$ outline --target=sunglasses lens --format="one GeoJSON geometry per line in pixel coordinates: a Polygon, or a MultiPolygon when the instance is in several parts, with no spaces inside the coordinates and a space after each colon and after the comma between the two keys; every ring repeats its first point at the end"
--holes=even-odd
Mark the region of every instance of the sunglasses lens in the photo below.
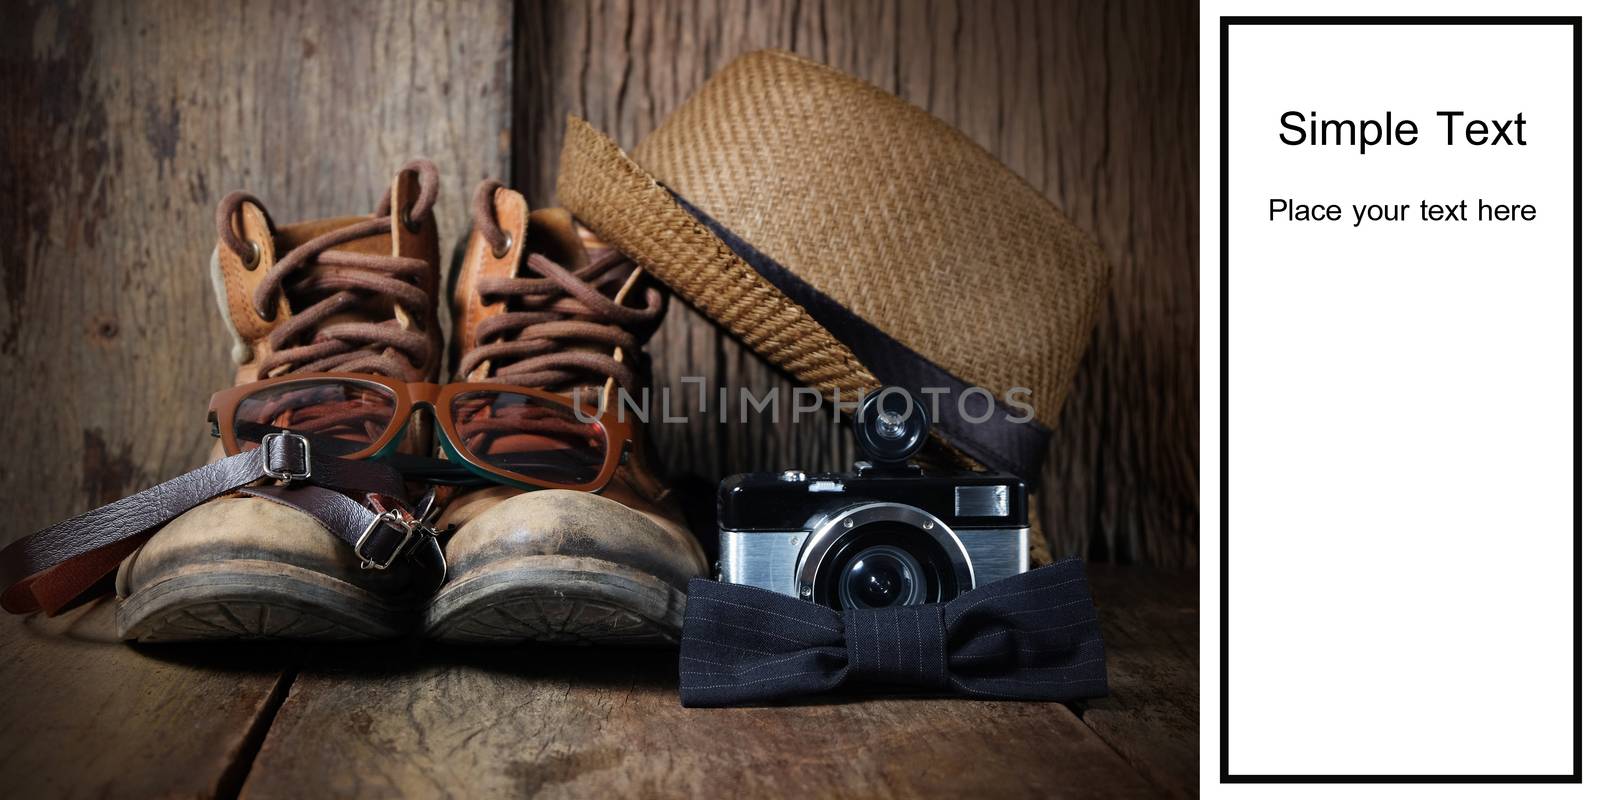
{"type": "Polygon", "coordinates": [[[375,443],[393,420],[397,404],[393,393],[382,385],[344,380],[313,380],[272,384],[250,395],[239,403],[232,422],[235,436],[242,450],[254,449],[267,434],[286,431],[305,436],[315,450],[342,456],[352,455],[368,448],[375,443]]]}
{"type": "Polygon", "coordinates": [[[453,398],[449,412],[454,428],[468,458],[481,464],[549,485],[585,485],[598,478],[604,465],[607,448],[607,432],[600,422],[583,422],[569,405],[527,395],[500,391],[466,392],[453,398]]]}

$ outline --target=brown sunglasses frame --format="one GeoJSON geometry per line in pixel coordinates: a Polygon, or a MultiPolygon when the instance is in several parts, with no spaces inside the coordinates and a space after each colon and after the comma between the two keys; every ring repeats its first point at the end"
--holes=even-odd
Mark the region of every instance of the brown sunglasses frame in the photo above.
{"type": "Polygon", "coordinates": [[[207,414],[215,423],[225,451],[231,455],[242,452],[234,427],[237,410],[244,399],[268,387],[283,384],[334,380],[354,382],[385,389],[396,399],[396,413],[385,429],[369,447],[343,457],[356,460],[372,457],[393,443],[406,429],[418,406],[427,406],[437,430],[442,434],[455,456],[477,469],[496,475],[515,485],[594,492],[608,485],[633,437],[632,425],[628,421],[606,416],[590,403],[578,406],[592,419],[597,418],[606,435],[604,460],[595,480],[579,485],[541,481],[489,465],[473,457],[458,436],[448,411],[451,401],[461,393],[502,392],[527,396],[569,408],[573,406],[572,397],[541,390],[507,384],[406,382],[371,374],[328,372],[292,374],[265,379],[215,392],[210,401],[207,414]],[[437,411],[440,406],[448,410],[442,415],[437,411]]]}

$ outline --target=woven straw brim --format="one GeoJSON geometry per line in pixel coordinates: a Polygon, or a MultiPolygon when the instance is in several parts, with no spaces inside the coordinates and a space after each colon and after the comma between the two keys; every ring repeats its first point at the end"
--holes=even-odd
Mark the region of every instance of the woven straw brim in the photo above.
{"type": "Polygon", "coordinates": [[[763,357],[807,384],[825,391],[877,388],[879,382],[852,353],[801,308],[736,255],[724,242],[681,207],[669,192],[608,138],[581,119],[571,115],[560,161],[557,191],[560,202],[604,240],[615,245],[763,357]]]}
{"type": "Polygon", "coordinates": [[[817,389],[847,395],[883,384],[945,393],[965,411],[968,390],[981,388],[1001,403],[991,417],[973,420],[946,405],[937,430],[970,458],[960,460],[1030,476],[1038,470],[1103,295],[1108,270],[1099,249],[1050,202],[963,135],[919,109],[848,75],[786,53],[770,51],[743,56],[719,72],[629,156],[589,124],[571,117],[558,175],[558,197],[577,217],[770,362],[817,389]],[[1029,405],[1035,412],[1031,420],[1013,421],[1029,405]]]}
{"type": "MultiPolygon", "coordinates": [[[[570,116],[560,161],[557,192],[562,204],[601,238],[617,247],[763,358],[831,399],[835,390],[847,401],[882,384],[836,337],[734,252],[717,235],[687,212],[661,184],[632,161],[614,142],[578,117],[570,116]]],[[[978,468],[981,463],[948,444],[935,432],[934,458],[965,468],[978,468]]]]}
{"type": "Polygon", "coordinates": [[[783,51],[745,54],[717,72],[637,147],[631,157],[643,170],[726,230],[874,327],[963,381],[1000,397],[1010,387],[1028,388],[1042,426],[1056,426],[1073,373],[1084,350],[1106,286],[1108,267],[1098,247],[1049,200],[965,135],[925,111],[850,75],[783,51]]]}
{"type": "MultiPolygon", "coordinates": [[[[558,185],[560,201],[580,219],[596,221],[589,228],[605,241],[630,243],[624,252],[763,357],[813,388],[826,392],[836,389],[849,398],[856,389],[875,389],[881,384],[838,340],[735,253],[718,236],[682,208],[666,189],[641,169],[617,145],[580,118],[569,116],[566,141],[561,157],[558,185]]],[[[934,460],[967,469],[981,469],[980,463],[947,442],[936,430],[930,454],[934,460]]],[[[1030,561],[1037,566],[1053,560],[1034,508],[1030,506],[1030,561]]]]}

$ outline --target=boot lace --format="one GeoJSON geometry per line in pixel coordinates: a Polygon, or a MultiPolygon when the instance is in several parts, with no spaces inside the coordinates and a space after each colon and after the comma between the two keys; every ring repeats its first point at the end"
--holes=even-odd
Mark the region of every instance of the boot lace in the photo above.
{"type": "MultiPolygon", "coordinates": [[[[387,190],[371,218],[315,237],[291,250],[267,270],[252,299],[257,314],[272,320],[279,291],[288,299],[294,313],[267,336],[273,352],[258,367],[257,378],[292,372],[340,371],[374,373],[405,380],[420,380],[430,357],[430,341],[422,326],[410,321],[430,319],[434,300],[423,286],[429,277],[430,264],[423,259],[347,252],[330,249],[367,237],[389,233],[392,227],[390,194],[387,190]],[[335,315],[370,304],[375,300],[387,301],[397,309],[396,318],[381,322],[329,321],[335,315]]],[[[220,203],[216,217],[219,241],[246,262],[257,256],[254,245],[239,239],[232,221],[246,201],[264,210],[265,206],[252,195],[235,191],[220,203]]],[[[437,167],[424,159],[405,164],[400,173],[413,172],[419,181],[419,196],[403,217],[408,226],[424,220],[432,211],[439,185],[437,167]]]]}
{"type": "MultiPolygon", "coordinates": [[[[637,387],[642,344],[661,322],[666,303],[661,289],[630,260],[610,248],[600,252],[590,251],[589,264],[571,271],[539,253],[529,252],[523,272],[536,277],[484,278],[476,287],[484,303],[506,302],[506,312],[485,319],[476,330],[477,345],[463,356],[458,373],[468,375],[486,362],[494,379],[503,383],[554,390],[578,388],[592,401],[604,396],[608,383],[631,390],[637,387]],[[629,296],[639,298],[630,305],[629,296]]],[[[499,252],[509,245],[510,237],[498,227],[493,208],[493,196],[502,185],[490,179],[479,186],[473,204],[474,231],[499,252]]]]}

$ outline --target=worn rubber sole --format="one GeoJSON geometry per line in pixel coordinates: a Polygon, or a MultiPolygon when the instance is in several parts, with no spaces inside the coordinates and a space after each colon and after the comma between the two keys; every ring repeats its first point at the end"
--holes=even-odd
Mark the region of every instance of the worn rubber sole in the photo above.
{"type": "Polygon", "coordinates": [[[685,592],[645,572],[611,562],[589,558],[543,555],[500,560],[448,582],[425,611],[424,632],[430,638],[454,643],[508,645],[529,642],[649,646],[664,646],[676,643],[682,626],[685,592]]]}
{"type": "Polygon", "coordinates": [[[262,639],[337,641],[368,641],[403,636],[411,630],[417,617],[415,608],[382,601],[377,595],[321,573],[277,562],[240,559],[189,566],[137,589],[119,603],[116,615],[118,630],[123,639],[150,642],[262,639]]]}

